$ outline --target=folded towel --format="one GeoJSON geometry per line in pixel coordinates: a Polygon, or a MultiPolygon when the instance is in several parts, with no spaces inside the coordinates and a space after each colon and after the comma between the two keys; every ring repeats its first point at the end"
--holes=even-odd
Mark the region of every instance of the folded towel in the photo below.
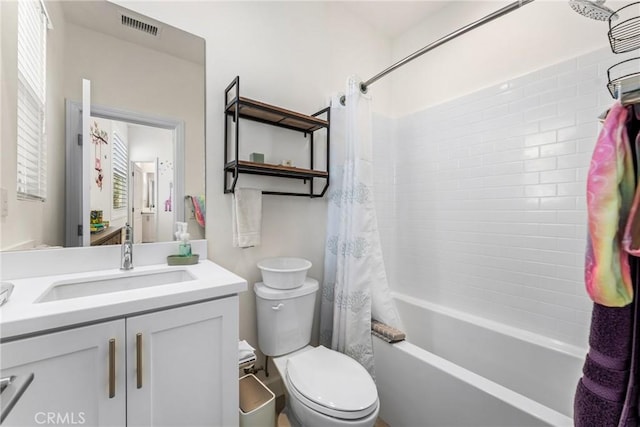
{"type": "Polygon", "coordinates": [[[205,227],[206,209],[205,197],[203,194],[199,196],[191,196],[191,200],[193,204],[194,210],[195,218],[197,222],[201,227],[205,227]]]}
{"type": "MultiPolygon", "coordinates": [[[[631,350],[631,341],[633,329],[633,313],[631,305],[623,307],[606,307],[596,303],[593,307],[590,329],[589,341],[589,345],[591,349],[596,351],[608,359],[625,360],[629,361],[631,350]]],[[[621,365],[613,366],[609,363],[603,363],[617,369],[621,369],[621,365]]]]}
{"type": "Polygon", "coordinates": [[[254,352],[255,349],[245,340],[243,340],[238,343],[239,360],[239,364],[241,364],[257,360],[254,352]]]}
{"type": "Polygon", "coordinates": [[[634,305],[628,305],[624,307],[608,307],[595,303],[593,309],[589,341],[590,347],[583,369],[583,375],[579,382],[575,395],[574,406],[574,423],[576,427],[601,426],[617,426],[622,412],[630,373],[632,336],[634,305]]]}
{"type": "Polygon", "coordinates": [[[611,108],[598,138],[592,158],[587,180],[588,237],[585,264],[585,281],[588,294],[594,302],[611,307],[621,307],[631,303],[633,298],[632,283],[627,255],[622,248],[621,236],[626,224],[633,198],[635,183],[632,154],[626,129],[628,110],[618,102],[611,108]]]}
{"type": "Polygon", "coordinates": [[[378,321],[372,319],[371,324],[371,331],[373,335],[378,337],[382,339],[387,342],[392,343],[398,342],[404,340],[406,337],[405,333],[395,328],[378,321]]]}
{"type": "Polygon", "coordinates": [[[234,247],[246,248],[260,245],[261,241],[262,198],[261,190],[244,188],[236,188],[233,195],[232,212],[232,221],[233,243],[234,247]]]}
{"type": "Polygon", "coordinates": [[[574,427],[593,427],[597,426],[610,427],[617,427],[623,406],[623,402],[610,401],[595,394],[585,387],[581,379],[577,388],[576,399],[574,403],[574,427]]]}

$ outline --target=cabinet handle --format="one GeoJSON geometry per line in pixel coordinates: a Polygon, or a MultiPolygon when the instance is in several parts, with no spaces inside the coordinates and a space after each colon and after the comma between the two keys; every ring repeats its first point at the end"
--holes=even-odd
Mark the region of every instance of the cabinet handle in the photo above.
{"type": "Polygon", "coordinates": [[[109,342],[109,381],[108,379],[109,385],[109,398],[115,397],[115,343],[115,339],[110,339],[109,342]]]}
{"type": "Polygon", "coordinates": [[[0,401],[0,425],[2,423],[22,396],[25,391],[33,381],[34,377],[34,372],[27,375],[17,376],[9,376],[0,380],[0,386],[2,395],[0,401]]]}
{"type": "Polygon", "coordinates": [[[142,334],[137,332],[136,337],[136,367],[137,387],[138,389],[142,388],[142,334]]]}

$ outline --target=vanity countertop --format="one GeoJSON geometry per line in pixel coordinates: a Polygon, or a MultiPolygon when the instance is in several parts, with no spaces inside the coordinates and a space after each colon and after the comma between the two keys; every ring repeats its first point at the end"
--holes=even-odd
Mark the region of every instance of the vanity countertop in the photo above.
{"type": "Polygon", "coordinates": [[[247,289],[247,281],[208,260],[202,260],[198,264],[185,266],[169,266],[165,264],[138,266],[126,273],[118,269],[113,269],[9,280],[15,286],[9,301],[0,308],[0,339],[4,341],[22,336],[78,325],[116,318],[198,301],[234,295],[247,289]],[[77,282],[97,277],[111,277],[170,271],[185,270],[195,279],[180,282],[129,290],[77,297],[45,302],[36,302],[51,287],[62,282],[77,282]]]}

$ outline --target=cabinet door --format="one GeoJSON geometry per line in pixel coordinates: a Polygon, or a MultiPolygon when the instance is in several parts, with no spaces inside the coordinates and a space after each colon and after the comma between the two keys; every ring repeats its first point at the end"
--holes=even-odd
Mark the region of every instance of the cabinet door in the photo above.
{"type": "Polygon", "coordinates": [[[237,372],[238,356],[237,352],[238,330],[238,297],[226,298],[143,315],[127,319],[128,372],[127,387],[127,426],[230,426],[238,424],[238,381],[237,372]]]}
{"type": "Polygon", "coordinates": [[[125,338],[124,319],[20,340],[1,344],[0,373],[2,377],[34,374],[34,379],[3,422],[3,426],[34,426],[46,424],[68,425],[79,424],[98,426],[124,426],[126,422],[125,369],[125,338]],[[110,391],[110,374],[115,380],[110,391]],[[111,346],[114,353],[110,354],[110,340],[114,340],[111,346]]]}

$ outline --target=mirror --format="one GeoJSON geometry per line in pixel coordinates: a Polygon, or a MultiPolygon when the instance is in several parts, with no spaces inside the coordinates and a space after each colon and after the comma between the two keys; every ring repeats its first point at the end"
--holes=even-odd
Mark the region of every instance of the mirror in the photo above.
{"type": "Polygon", "coordinates": [[[156,207],[155,187],[156,166],[156,162],[137,162],[137,166],[141,168],[143,172],[143,184],[142,207],[143,212],[153,213],[156,207]]]}
{"type": "Polygon", "coordinates": [[[197,209],[203,209],[205,189],[204,139],[205,123],[205,52],[203,39],[106,1],[44,1],[51,24],[47,31],[45,125],[46,151],[46,196],[44,201],[19,199],[17,191],[17,121],[18,79],[17,62],[18,2],[0,2],[2,57],[1,129],[0,176],[2,215],[0,223],[0,250],[18,250],[45,247],[78,246],[78,222],[82,223],[82,198],[85,193],[90,201],[91,240],[106,243],[117,243],[118,239],[106,239],[105,229],[117,237],[125,222],[133,223],[135,242],[173,241],[175,221],[187,221],[192,239],[204,238],[204,224],[200,215],[196,221],[197,209]],[[77,154],[79,134],[82,128],[82,98],[83,78],[91,81],[91,136],[91,160],[87,166],[77,154]],[[90,169],[88,186],[79,179],[83,167],[90,169]],[[75,214],[80,219],[75,222],[69,221],[75,214]],[[118,174],[124,169],[124,178],[118,174]]]}

